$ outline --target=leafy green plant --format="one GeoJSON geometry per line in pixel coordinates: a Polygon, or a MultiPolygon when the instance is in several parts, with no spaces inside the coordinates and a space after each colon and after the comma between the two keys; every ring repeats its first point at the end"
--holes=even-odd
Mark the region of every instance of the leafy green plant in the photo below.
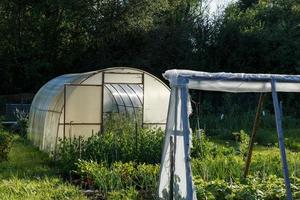
{"type": "Polygon", "coordinates": [[[247,153],[250,139],[248,134],[243,130],[240,130],[240,132],[235,132],[231,133],[235,136],[235,138],[239,145],[238,146],[238,150],[237,148],[238,152],[243,156],[244,159],[247,155],[247,153]]]}
{"type": "Polygon", "coordinates": [[[11,148],[12,140],[13,140],[13,136],[9,133],[5,131],[1,130],[0,131],[0,162],[8,160],[8,155],[11,148]]]}
{"type": "Polygon", "coordinates": [[[71,139],[71,138],[65,140],[61,139],[59,141],[59,146],[58,150],[55,155],[55,158],[58,165],[62,173],[64,173],[64,174],[69,172],[73,169],[75,169],[75,162],[79,159],[81,158],[82,153],[86,152],[85,151],[86,145],[85,147],[86,141],[81,137],[77,137],[79,138],[75,138],[71,139]]]}
{"type": "Polygon", "coordinates": [[[17,122],[15,129],[15,132],[19,134],[23,137],[26,137],[27,134],[28,122],[29,117],[27,113],[23,111],[16,108],[14,115],[15,115],[17,122]]]}

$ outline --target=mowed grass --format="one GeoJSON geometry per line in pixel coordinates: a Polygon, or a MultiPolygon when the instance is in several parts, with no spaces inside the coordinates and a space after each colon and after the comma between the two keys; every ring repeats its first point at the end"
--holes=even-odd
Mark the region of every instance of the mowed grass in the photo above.
{"type": "Polygon", "coordinates": [[[9,154],[9,160],[4,162],[0,163],[0,199],[3,200],[26,199],[30,200],[41,199],[45,200],[52,199],[69,199],[80,200],[87,199],[76,186],[63,182],[57,174],[57,170],[46,153],[41,152],[36,148],[31,145],[28,141],[23,139],[15,135],[11,151],[9,154]]]}

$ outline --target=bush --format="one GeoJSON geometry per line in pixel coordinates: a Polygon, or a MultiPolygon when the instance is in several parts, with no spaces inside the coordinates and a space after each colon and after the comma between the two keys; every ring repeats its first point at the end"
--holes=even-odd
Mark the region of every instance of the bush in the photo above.
{"type": "Polygon", "coordinates": [[[0,162],[8,160],[8,155],[11,148],[11,147],[13,136],[7,132],[2,130],[0,130],[0,162]]]}

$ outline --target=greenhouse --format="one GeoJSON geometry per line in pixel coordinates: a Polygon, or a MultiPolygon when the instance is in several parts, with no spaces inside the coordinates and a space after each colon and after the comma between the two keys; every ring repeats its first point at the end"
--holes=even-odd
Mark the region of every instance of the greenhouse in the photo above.
{"type": "Polygon", "coordinates": [[[42,150],[49,152],[54,151],[57,144],[60,138],[81,137],[88,137],[93,134],[97,134],[103,131],[105,118],[112,113],[124,114],[144,127],[158,127],[165,128],[169,100],[170,90],[163,82],[156,77],[144,71],[138,69],[119,67],[84,73],[63,75],[55,78],[46,83],[37,93],[34,98],[30,109],[28,133],[28,138],[37,146],[42,150]]]}

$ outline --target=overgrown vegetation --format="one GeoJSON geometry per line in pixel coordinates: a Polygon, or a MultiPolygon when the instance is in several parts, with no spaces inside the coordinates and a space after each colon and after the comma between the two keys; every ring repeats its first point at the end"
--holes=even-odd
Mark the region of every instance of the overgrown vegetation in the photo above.
{"type": "MultiPolygon", "coordinates": [[[[193,137],[192,160],[192,165],[193,175],[197,191],[197,195],[199,199],[245,199],[247,196],[250,199],[281,199],[285,198],[285,192],[279,150],[277,147],[255,147],[250,172],[249,178],[245,179],[241,178],[244,167],[246,153],[249,141],[249,136],[244,130],[232,133],[233,140],[229,142],[222,140],[216,143],[209,140],[203,132],[200,140],[195,136],[193,137]]],[[[59,157],[59,161],[62,165],[73,163],[65,169],[67,171],[72,169],[81,177],[80,186],[86,189],[97,189],[97,196],[106,199],[114,198],[135,199],[154,199],[157,191],[159,171],[159,160],[147,159],[135,149],[135,144],[132,136],[135,135],[134,129],[124,127],[123,132],[115,132],[114,127],[109,127],[111,131],[100,136],[93,136],[85,142],[81,141],[81,151],[78,153],[78,145],[79,139],[69,140],[62,142],[59,151],[64,151],[59,157]],[[88,154],[84,153],[88,150],[88,154]]],[[[293,190],[293,195],[298,198],[299,194],[299,180],[300,154],[295,152],[287,151],[290,173],[292,178],[293,190]]],[[[146,129],[140,129],[139,134],[143,134],[147,145],[147,149],[152,149],[159,148],[159,151],[152,151],[148,152],[148,158],[160,158],[160,152],[162,148],[162,144],[161,135],[159,136],[160,140],[155,142],[147,143],[147,137],[151,142],[156,136],[157,132],[146,129]]]]}

